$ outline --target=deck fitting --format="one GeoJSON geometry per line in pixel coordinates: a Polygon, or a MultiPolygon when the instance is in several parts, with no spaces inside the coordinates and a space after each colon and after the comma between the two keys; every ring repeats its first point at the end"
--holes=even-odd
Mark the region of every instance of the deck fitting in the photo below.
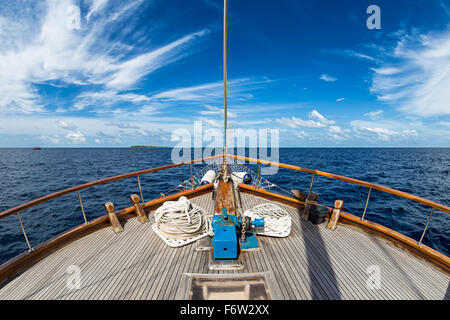
{"type": "Polygon", "coordinates": [[[109,202],[104,204],[106,212],[107,210],[108,215],[112,228],[115,233],[118,233],[123,232],[123,227],[122,227],[118,218],[115,212],[114,204],[111,202],[109,202]]]}
{"type": "Polygon", "coordinates": [[[306,221],[310,220],[310,213],[311,205],[316,205],[319,197],[319,194],[313,193],[309,193],[306,198],[305,203],[304,209],[301,214],[301,220],[306,221]]]}
{"type": "Polygon", "coordinates": [[[336,229],[341,211],[343,207],[343,200],[336,200],[334,204],[334,208],[332,212],[332,213],[327,225],[327,229],[334,231],[336,229]]]}
{"type": "Polygon", "coordinates": [[[130,199],[133,204],[139,222],[144,223],[149,222],[149,220],[145,213],[145,212],[141,203],[141,201],[138,195],[136,194],[132,194],[130,197],[130,199]]]}
{"type": "Polygon", "coordinates": [[[239,255],[237,259],[215,260],[213,251],[212,247],[209,251],[209,270],[216,270],[231,271],[236,270],[234,271],[239,271],[244,269],[244,265],[243,264],[240,260],[241,255],[239,255]]]}

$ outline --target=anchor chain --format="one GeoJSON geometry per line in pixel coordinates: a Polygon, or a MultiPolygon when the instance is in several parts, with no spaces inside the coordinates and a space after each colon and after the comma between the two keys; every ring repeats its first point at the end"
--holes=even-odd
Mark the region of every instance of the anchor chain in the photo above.
{"type": "Polygon", "coordinates": [[[245,242],[246,240],[245,231],[246,233],[247,221],[247,217],[243,216],[245,217],[242,217],[242,221],[241,238],[241,242],[245,242]]]}

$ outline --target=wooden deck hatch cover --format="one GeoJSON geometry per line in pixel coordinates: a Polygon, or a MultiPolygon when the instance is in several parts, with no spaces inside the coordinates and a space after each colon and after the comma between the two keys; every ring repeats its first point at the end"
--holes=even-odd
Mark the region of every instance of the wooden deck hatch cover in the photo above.
{"type": "Polygon", "coordinates": [[[269,300],[276,299],[277,294],[271,291],[271,286],[272,276],[271,272],[260,272],[258,273],[228,274],[184,274],[184,286],[180,298],[187,300],[269,300]]]}

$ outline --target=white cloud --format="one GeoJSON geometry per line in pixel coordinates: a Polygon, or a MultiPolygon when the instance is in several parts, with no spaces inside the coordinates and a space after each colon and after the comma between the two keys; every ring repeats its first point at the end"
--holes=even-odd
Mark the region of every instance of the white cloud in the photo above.
{"type": "Polygon", "coordinates": [[[201,100],[207,97],[218,97],[219,93],[218,94],[217,89],[223,86],[223,82],[214,82],[216,83],[211,83],[194,86],[190,87],[173,89],[161,92],[152,96],[154,97],[152,98],[166,100],[172,101],[170,100],[187,100],[192,101],[201,100]]]}
{"type": "Polygon", "coordinates": [[[324,142],[333,143],[337,143],[341,145],[350,145],[366,143],[370,145],[419,145],[437,136],[442,135],[443,130],[432,130],[417,120],[411,120],[408,122],[402,121],[380,120],[373,121],[355,120],[351,121],[349,126],[333,124],[329,124],[334,121],[326,119],[327,125],[309,126],[310,122],[303,128],[308,128],[302,131],[295,130],[301,127],[299,123],[295,120],[299,118],[292,117],[295,119],[289,118],[276,119],[275,122],[282,124],[284,130],[286,139],[290,140],[292,136],[312,142],[322,143],[324,142]]]}
{"type": "MultiPolygon", "coordinates": [[[[218,81],[216,82],[206,83],[198,85],[187,87],[172,89],[157,93],[152,96],[153,100],[169,102],[172,101],[181,101],[211,103],[219,102],[223,101],[223,81],[218,81]]],[[[250,100],[254,96],[247,91],[251,90],[260,89],[262,85],[272,82],[272,80],[265,79],[260,79],[240,78],[227,81],[227,87],[228,91],[227,94],[229,99],[250,100]]]]}
{"type": "Polygon", "coordinates": [[[127,101],[135,103],[141,102],[145,102],[150,101],[149,96],[132,93],[126,93],[120,94],[116,91],[99,91],[97,92],[86,92],[81,94],[76,98],[81,99],[87,98],[93,101],[110,101],[114,102],[121,101],[127,101]]]}
{"type": "Polygon", "coordinates": [[[303,139],[309,136],[305,131],[300,131],[298,132],[297,133],[297,137],[301,139],[303,139]]]}
{"type": "MultiPolygon", "coordinates": [[[[49,84],[57,87],[71,85],[83,86],[88,85],[106,86],[119,92],[135,86],[148,74],[187,55],[186,47],[207,34],[208,30],[191,33],[158,48],[133,56],[133,47],[122,44],[120,35],[114,43],[105,36],[111,26],[112,15],[102,13],[108,1],[100,0],[91,1],[88,16],[81,16],[81,29],[71,29],[66,25],[70,14],[67,9],[79,2],[71,0],[48,0],[38,5],[31,2],[23,3],[23,7],[9,10],[9,3],[0,3],[0,112],[32,114],[46,111],[46,103],[37,89],[36,84],[49,84]],[[16,18],[22,14],[22,19],[16,18]],[[6,31],[1,30],[6,25],[6,31]],[[39,6],[38,11],[34,6],[39,6]]],[[[142,1],[138,0],[118,8],[114,7],[115,13],[129,16],[135,12],[142,1]]],[[[75,105],[75,110],[82,110],[84,106],[83,101],[75,105]]],[[[136,96],[121,96],[136,101],[136,96]]]]}
{"type": "Polygon", "coordinates": [[[86,143],[86,139],[84,135],[79,131],[75,132],[69,132],[65,137],[67,140],[75,144],[81,144],[86,143]]]}
{"type": "Polygon", "coordinates": [[[374,120],[377,119],[378,119],[383,115],[384,111],[382,110],[377,110],[375,111],[369,112],[364,114],[364,116],[366,116],[374,120]]]}
{"type": "Polygon", "coordinates": [[[282,117],[282,118],[275,119],[276,122],[284,126],[287,126],[291,128],[298,128],[302,127],[313,128],[317,128],[324,127],[324,125],[318,122],[310,120],[303,120],[303,119],[292,116],[291,118],[282,117]]]}
{"type": "Polygon", "coordinates": [[[121,102],[128,102],[134,104],[139,104],[149,102],[151,101],[151,98],[145,95],[132,93],[131,92],[125,93],[120,93],[116,91],[109,90],[107,91],[96,91],[86,92],[82,93],[75,98],[75,103],[71,109],[74,110],[83,110],[89,107],[94,107],[93,111],[99,113],[109,111],[99,107],[109,107],[121,102]]]}
{"type": "Polygon", "coordinates": [[[342,127],[336,126],[331,126],[328,128],[328,132],[334,134],[342,134],[350,132],[350,130],[341,128],[342,127]]]}
{"type": "Polygon", "coordinates": [[[376,74],[381,75],[390,75],[397,74],[401,72],[401,69],[392,67],[386,67],[384,68],[372,68],[370,69],[376,73],[376,74]]]}
{"type": "Polygon", "coordinates": [[[335,141],[340,142],[350,138],[350,136],[351,130],[345,128],[339,127],[341,126],[332,125],[327,128],[328,133],[328,137],[335,141]]]}
{"type": "Polygon", "coordinates": [[[64,120],[58,120],[56,121],[59,127],[66,130],[70,130],[72,131],[77,129],[77,127],[73,122],[64,120]]]}
{"type": "Polygon", "coordinates": [[[326,74],[323,74],[318,78],[327,82],[334,82],[338,80],[336,77],[333,77],[326,74]]]}
{"type": "Polygon", "coordinates": [[[132,112],[129,112],[129,116],[135,118],[137,118],[136,117],[145,119],[146,117],[155,115],[161,112],[159,110],[156,106],[150,105],[145,105],[132,112]]]}
{"type": "Polygon", "coordinates": [[[361,138],[366,139],[370,141],[374,141],[379,140],[379,141],[388,142],[396,140],[405,140],[416,137],[419,135],[416,129],[411,128],[412,124],[402,123],[389,121],[381,122],[379,121],[375,122],[355,120],[351,122],[354,133],[357,138],[361,138]]]}
{"type": "Polygon", "coordinates": [[[309,116],[311,119],[315,119],[321,123],[322,124],[326,125],[330,125],[335,124],[335,121],[331,120],[329,120],[321,114],[316,110],[313,110],[309,115],[309,116]]]}
{"type": "Polygon", "coordinates": [[[108,81],[106,83],[107,86],[115,89],[128,89],[133,86],[146,75],[155,70],[160,68],[168,63],[171,63],[179,59],[184,56],[179,54],[179,50],[175,50],[192,41],[207,34],[210,30],[203,30],[188,35],[160,48],[136,57],[121,63],[113,67],[113,74],[107,77],[108,81]]]}
{"type": "Polygon", "coordinates": [[[41,139],[45,141],[47,141],[53,144],[59,144],[61,141],[59,137],[60,136],[51,136],[43,135],[39,137],[41,139]]]}
{"type": "MultiPolygon", "coordinates": [[[[203,110],[199,111],[200,114],[205,115],[219,115],[223,116],[224,112],[224,108],[215,107],[210,105],[205,105],[205,108],[208,110],[203,110]]],[[[227,118],[236,118],[237,116],[237,114],[227,109],[227,118]]]]}
{"type": "Polygon", "coordinates": [[[290,118],[282,117],[284,118],[275,119],[276,122],[282,125],[287,126],[291,128],[298,128],[302,127],[311,128],[321,128],[330,125],[335,124],[335,121],[329,120],[317,111],[317,110],[313,110],[313,111],[309,113],[309,118],[315,120],[305,120],[293,116],[290,118]]]}
{"type": "Polygon", "coordinates": [[[364,60],[372,61],[376,61],[377,60],[373,57],[363,53],[357,52],[353,50],[348,50],[330,49],[324,49],[321,51],[328,53],[336,54],[339,55],[352,58],[358,58],[364,60]]]}
{"type": "Polygon", "coordinates": [[[359,58],[368,60],[372,61],[376,60],[374,58],[365,54],[360,53],[352,51],[351,50],[352,55],[359,58]]]}
{"type": "MultiPolygon", "coordinates": [[[[46,117],[40,115],[38,125],[35,117],[20,115],[8,115],[4,117],[0,117],[0,135],[12,133],[26,137],[31,141],[35,138],[62,145],[70,145],[74,143],[90,145],[96,145],[95,139],[101,140],[104,145],[123,143],[130,145],[141,143],[148,143],[142,137],[157,138],[162,139],[170,132],[178,128],[192,128],[192,123],[190,119],[173,117],[154,117],[144,118],[139,116],[125,117],[118,119],[109,117],[101,118],[71,117],[67,116],[54,119],[55,115],[46,117]],[[76,124],[77,129],[73,130],[69,130],[62,127],[57,122],[62,121],[69,125],[76,124]],[[121,142],[117,142],[118,137],[121,142]]],[[[0,141],[4,145],[8,146],[8,141],[0,141]]]]}
{"type": "Polygon", "coordinates": [[[335,100],[338,102],[342,101],[346,98],[339,98],[335,100]]]}
{"type": "Polygon", "coordinates": [[[443,126],[450,127],[450,121],[439,121],[438,124],[443,126]]]}
{"type": "Polygon", "coordinates": [[[141,127],[133,123],[129,123],[120,121],[121,122],[117,121],[113,122],[108,122],[107,125],[115,127],[122,129],[140,129],[141,127]]]}
{"type": "Polygon", "coordinates": [[[440,32],[432,32],[420,35],[416,30],[402,36],[384,57],[384,61],[379,68],[373,69],[371,92],[377,95],[378,99],[396,106],[404,112],[426,117],[450,114],[450,29],[440,32]]]}
{"type": "Polygon", "coordinates": [[[392,135],[393,136],[398,134],[398,133],[385,128],[375,127],[359,127],[358,130],[364,133],[374,134],[378,136],[379,138],[380,139],[384,141],[389,141],[392,135]]]}
{"type": "Polygon", "coordinates": [[[89,11],[87,15],[86,16],[86,20],[89,21],[91,15],[100,11],[105,7],[108,2],[108,0],[91,0],[92,3],[89,11]]]}
{"type": "Polygon", "coordinates": [[[217,128],[223,128],[224,123],[221,121],[216,120],[212,119],[204,118],[199,118],[198,120],[202,121],[204,125],[217,128]]]}

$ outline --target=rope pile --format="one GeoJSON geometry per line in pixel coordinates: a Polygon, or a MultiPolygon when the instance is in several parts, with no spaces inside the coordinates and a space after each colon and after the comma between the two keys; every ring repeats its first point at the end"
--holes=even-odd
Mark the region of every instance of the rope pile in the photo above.
{"type": "MultiPolygon", "coordinates": [[[[167,201],[154,212],[155,222],[151,227],[159,237],[172,247],[180,247],[193,242],[207,236],[213,236],[214,233],[211,226],[212,216],[206,214],[205,210],[189,201],[186,197],[181,197],[176,201],[167,201]]],[[[263,203],[245,211],[243,216],[248,216],[252,219],[263,218],[265,222],[263,230],[257,230],[258,235],[277,237],[286,237],[290,234],[291,224],[291,217],[286,211],[279,206],[271,203],[263,203]]]]}
{"type": "Polygon", "coordinates": [[[269,203],[263,203],[245,211],[244,215],[254,219],[260,218],[264,218],[264,231],[258,231],[257,234],[260,235],[276,237],[287,237],[290,233],[291,225],[292,223],[290,215],[283,209],[279,206],[275,204],[269,203]]]}
{"type": "Polygon", "coordinates": [[[190,202],[186,197],[182,196],[176,201],[167,201],[154,212],[155,222],[152,226],[153,230],[170,246],[175,247],[179,247],[195,241],[208,235],[207,230],[207,225],[206,212],[200,207],[190,202]]]}

